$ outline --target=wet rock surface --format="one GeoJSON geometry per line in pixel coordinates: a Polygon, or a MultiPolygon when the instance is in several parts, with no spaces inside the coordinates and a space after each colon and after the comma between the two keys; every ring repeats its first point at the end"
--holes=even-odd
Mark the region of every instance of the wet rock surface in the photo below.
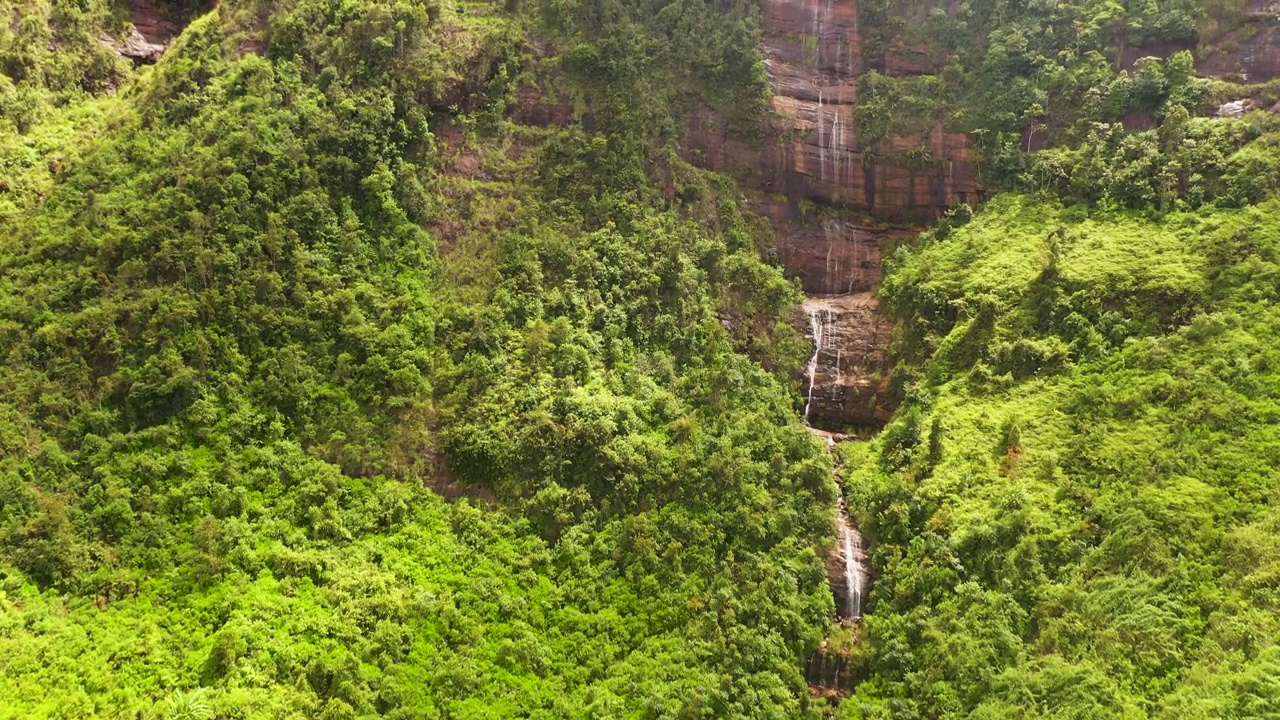
{"type": "Polygon", "coordinates": [[[857,133],[854,113],[860,75],[872,68],[895,75],[935,71],[926,49],[893,46],[872,59],[868,68],[859,16],[859,3],[853,0],[768,0],[765,5],[763,48],[774,92],[766,141],[760,157],[765,191],[770,197],[763,208],[779,231],[778,250],[784,263],[810,293],[829,294],[867,291],[879,284],[880,244],[888,238],[904,236],[957,202],[977,203],[982,196],[966,136],[944,131],[939,123],[924,132],[901,135],[870,144],[857,133]]]}
{"type": "MultiPolygon", "coordinates": [[[[127,5],[130,23],[128,30],[122,37],[101,37],[100,41],[121,56],[133,60],[136,64],[155,63],[168,45],[181,31],[183,26],[169,9],[159,0],[129,0],[127,5]]],[[[204,2],[197,8],[201,12],[213,9],[215,2],[204,2]]]]}
{"type": "Polygon", "coordinates": [[[804,323],[804,333],[812,340],[816,334],[822,335],[810,384],[806,388],[806,420],[815,428],[832,431],[881,427],[891,417],[895,405],[888,391],[887,354],[890,324],[880,313],[878,303],[869,292],[832,297],[810,297],[803,304],[804,316],[796,321],[804,323]]]}

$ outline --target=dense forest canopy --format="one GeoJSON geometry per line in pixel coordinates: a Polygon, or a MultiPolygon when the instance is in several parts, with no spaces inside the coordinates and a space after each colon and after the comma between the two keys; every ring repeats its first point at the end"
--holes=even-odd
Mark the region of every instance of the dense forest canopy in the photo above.
{"type": "Polygon", "coordinates": [[[883,295],[906,324],[898,340],[918,379],[897,419],[871,444],[848,446],[844,481],[873,539],[874,564],[881,572],[858,651],[869,676],[849,704],[855,717],[895,717],[894,697],[914,716],[1238,718],[1271,717],[1280,707],[1280,618],[1277,482],[1280,453],[1276,344],[1280,238],[1274,199],[1246,209],[1201,208],[1153,220],[1129,213],[1064,207],[1051,198],[1009,195],[992,202],[961,228],[934,231],[895,255],[883,295]]]}
{"type": "MultiPolygon", "coordinates": [[[[797,656],[816,641],[831,609],[820,560],[835,491],[826,454],[794,421],[788,374],[803,346],[781,316],[798,295],[760,256],[762,226],[742,214],[732,187],[671,155],[652,117],[608,130],[519,127],[505,115],[521,76],[532,68],[525,16],[472,4],[303,2],[222,4],[187,27],[156,66],[135,71],[95,44],[95,28],[119,21],[108,6],[33,5],[4,40],[6,102],[26,114],[5,114],[3,244],[0,254],[0,447],[1,605],[0,716],[216,717],[584,717],[652,715],[797,717],[809,705],[797,656]],[[667,204],[646,170],[661,162],[688,201],[667,204]],[[261,54],[251,50],[265,18],[271,33],[261,54]]],[[[749,15],[705,11],[624,36],[634,19],[562,2],[545,8],[570,48],[566,92],[592,93],[602,120],[624,112],[623,96],[665,80],[741,71],[740,92],[764,97],[749,15]],[[692,34],[682,23],[701,23],[722,36],[693,56],[669,54],[664,33],[692,34]],[[654,51],[649,68],[617,67],[618,39],[654,51]]]]}
{"type": "Polygon", "coordinates": [[[739,0],[234,0],[148,4],[182,28],[155,64],[133,62],[116,52],[131,26],[125,2],[16,0],[0,30],[0,717],[795,718],[1251,718],[1280,716],[1280,357],[1279,120],[1265,112],[1212,119],[1216,105],[1240,97],[1275,103],[1275,83],[1198,78],[1190,51],[1124,60],[1134,47],[1195,45],[1223,36],[1249,9],[1222,2],[859,3],[865,65],[855,119],[869,147],[933,120],[971,136],[985,180],[1004,192],[976,211],[964,204],[886,256],[880,299],[895,325],[893,385],[903,406],[882,432],[831,453],[801,425],[799,368],[812,349],[792,325],[800,291],[772,259],[773,232],[744,185],[691,164],[680,149],[690,107],[710,109],[742,143],[758,142],[770,105],[759,5],[739,0]],[[868,539],[875,579],[861,626],[838,629],[826,573],[840,492],[868,539]],[[809,692],[803,662],[825,641],[847,653],[857,688],[838,705],[809,692]],[[889,75],[884,53],[916,42],[942,61],[939,74],[889,75]]]}

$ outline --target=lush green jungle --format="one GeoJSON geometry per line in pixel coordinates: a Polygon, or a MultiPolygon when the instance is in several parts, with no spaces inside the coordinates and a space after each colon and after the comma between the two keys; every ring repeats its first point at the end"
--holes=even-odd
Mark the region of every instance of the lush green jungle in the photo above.
{"type": "Polygon", "coordinates": [[[812,349],[793,323],[801,290],[779,267],[751,188],[688,163],[677,142],[692,102],[719,112],[744,142],[757,142],[769,104],[758,4],[741,0],[240,0],[156,3],[184,27],[156,63],[132,63],[103,41],[128,27],[127,3],[108,0],[8,0],[0,27],[0,718],[1192,718],[1280,718],[1280,130],[1266,111],[1221,120],[1206,109],[1241,94],[1274,100],[1277,88],[1199,79],[1188,52],[1118,70],[1116,47],[1215,33],[1243,8],[1188,0],[922,3],[907,20],[886,0],[863,3],[868,37],[918,36],[950,58],[943,74],[896,79],[871,68],[860,81],[859,131],[871,140],[930,115],[972,135],[996,195],[976,212],[964,205],[886,254],[880,298],[893,323],[893,386],[903,405],[884,431],[828,449],[802,425],[800,368],[812,349]],[[841,491],[867,539],[875,580],[861,625],[839,630],[824,563],[835,541],[834,507],[841,491]],[[803,662],[827,636],[839,636],[857,683],[841,702],[809,692],[803,662]],[[530,90],[568,113],[561,123],[520,120],[530,90]],[[1154,119],[1148,130],[1119,122],[1136,111],[1154,119]]]}

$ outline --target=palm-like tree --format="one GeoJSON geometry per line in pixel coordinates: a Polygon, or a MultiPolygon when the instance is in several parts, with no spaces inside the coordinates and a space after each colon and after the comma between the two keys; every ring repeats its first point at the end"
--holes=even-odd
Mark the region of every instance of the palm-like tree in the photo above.
{"type": "Polygon", "coordinates": [[[169,715],[169,720],[209,720],[214,714],[212,709],[205,697],[206,689],[198,688],[190,692],[178,692],[170,702],[171,708],[169,715]]]}

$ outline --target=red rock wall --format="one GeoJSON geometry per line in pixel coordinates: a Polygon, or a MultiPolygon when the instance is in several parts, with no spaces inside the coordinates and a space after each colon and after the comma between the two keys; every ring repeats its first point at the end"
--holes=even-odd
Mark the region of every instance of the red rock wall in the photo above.
{"type": "MultiPolygon", "coordinates": [[[[764,51],[774,93],[764,142],[759,155],[761,187],[769,197],[763,210],[775,222],[780,256],[809,292],[825,294],[870,290],[879,282],[879,247],[883,239],[907,234],[955,203],[978,203],[982,194],[966,137],[935,126],[925,133],[897,136],[875,148],[864,145],[856,130],[854,116],[858,78],[865,70],[857,0],[766,0],[764,18],[764,51]],[[924,147],[933,160],[923,165],[908,161],[907,153],[924,147]]],[[[879,63],[887,73],[932,71],[925,51],[894,46],[879,63]]]]}
{"type": "Polygon", "coordinates": [[[1271,0],[1253,0],[1240,20],[1240,24],[1223,35],[1201,45],[1196,51],[1197,69],[1201,74],[1248,83],[1262,83],[1280,77],[1280,6],[1271,0]]]}
{"type": "Polygon", "coordinates": [[[1280,77],[1280,4],[1273,0],[1249,0],[1234,16],[1216,18],[1215,24],[1218,29],[1213,36],[1180,42],[1159,42],[1137,47],[1126,45],[1118,49],[1121,68],[1131,68],[1138,58],[1149,57],[1167,58],[1180,50],[1192,50],[1195,57],[1196,71],[1203,76],[1230,80],[1243,83],[1264,83],[1280,77]]]}
{"type": "MultiPolygon", "coordinates": [[[[774,93],[764,141],[758,153],[706,135],[688,139],[711,167],[744,178],[758,166],[758,183],[768,197],[763,208],[778,232],[777,250],[789,269],[811,294],[867,290],[878,284],[879,244],[886,238],[907,235],[956,203],[979,204],[985,196],[966,135],[947,132],[937,123],[925,134],[902,134],[875,148],[867,147],[857,135],[854,119],[858,77],[869,69],[864,58],[864,33],[871,31],[860,25],[858,0],[765,0],[763,50],[774,93]],[[908,161],[907,152],[923,147],[932,161],[923,165],[908,161]]],[[[1116,50],[1121,67],[1130,66],[1139,56],[1165,56],[1194,47],[1200,74],[1260,84],[1280,76],[1280,10],[1273,0],[1252,0],[1222,35],[1199,43],[1166,43],[1138,48],[1125,45],[1116,50]]],[[[892,37],[886,39],[883,55],[872,59],[876,69],[893,76],[936,72],[941,61],[925,47],[913,47],[892,37]]],[[[900,3],[890,8],[891,15],[911,11],[900,3]]],[[[1136,117],[1128,124],[1147,126],[1136,117]]]]}
{"type": "MultiPolygon", "coordinates": [[[[868,291],[878,284],[881,240],[905,236],[956,202],[977,203],[981,196],[966,137],[935,127],[923,134],[897,137],[874,149],[864,146],[853,126],[858,78],[864,71],[857,0],[766,0],[763,50],[773,92],[763,139],[758,145],[735,139],[715,112],[703,105],[694,109],[686,120],[681,146],[685,156],[699,165],[734,176],[747,185],[759,187],[765,196],[761,210],[774,222],[780,259],[809,293],[826,294],[868,291]],[[908,152],[923,147],[935,161],[914,169],[906,157],[908,152]]],[[[885,58],[884,68],[917,67],[921,54],[897,52],[885,58]]]]}
{"type": "Polygon", "coordinates": [[[180,32],[181,28],[173,19],[161,0],[129,0],[128,6],[131,23],[136,27],[140,35],[149,43],[162,46],[166,45],[180,32]]]}
{"type": "Polygon", "coordinates": [[[814,339],[813,320],[816,314],[821,320],[821,346],[818,350],[812,388],[805,390],[809,425],[820,429],[839,432],[849,428],[880,427],[889,420],[897,404],[889,391],[888,352],[891,324],[882,314],[877,301],[870,293],[856,293],[833,298],[810,298],[805,301],[803,316],[796,319],[810,339],[814,339]]]}

